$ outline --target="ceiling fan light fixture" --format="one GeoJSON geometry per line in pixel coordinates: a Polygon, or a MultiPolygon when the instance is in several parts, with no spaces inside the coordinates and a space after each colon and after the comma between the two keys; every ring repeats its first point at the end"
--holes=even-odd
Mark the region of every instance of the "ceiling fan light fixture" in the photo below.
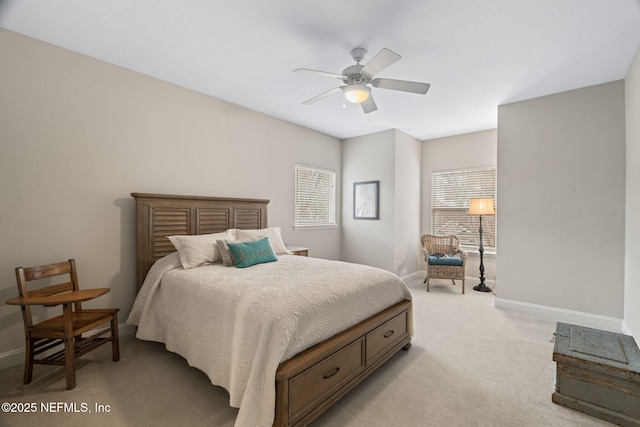
{"type": "Polygon", "coordinates": [[[347,100],[352,103],[356,104],[360,104],[367,100],[371,92],[370,88],[364,85],[360,84],[355,84],[347,86],[344,90],[344,93],[347,100]]]}

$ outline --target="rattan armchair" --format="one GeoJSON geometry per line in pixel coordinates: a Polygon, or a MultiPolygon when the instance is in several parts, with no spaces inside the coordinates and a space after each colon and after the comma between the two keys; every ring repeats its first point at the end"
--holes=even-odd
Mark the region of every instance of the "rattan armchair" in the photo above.
{"type": "Polygon", "coordinates": [[[460,249],[458,236],[450,235],[439,236],[435,235],[426,234],[421,236],[422,250],[426,264],[426,270],[427,274],[424,283],[427,283],[427,291],[429,291],[430,283],[430,279],[450,279],[455,286],[455,280],[462,280],[462,294],[465,294],[465,268],[467,256],[466,252],[460,249]]]}

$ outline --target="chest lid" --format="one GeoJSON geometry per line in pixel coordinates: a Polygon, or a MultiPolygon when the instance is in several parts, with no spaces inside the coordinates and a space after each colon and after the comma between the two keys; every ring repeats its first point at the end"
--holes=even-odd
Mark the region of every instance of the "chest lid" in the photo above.
{"type": "Polygon", "coordinates": [[[558,322],[557,326],[554,353],[579,359],[589,362],[618,367],[633,372],[640,373],[640,353],[633,337],[626,335],[558,322]]]}

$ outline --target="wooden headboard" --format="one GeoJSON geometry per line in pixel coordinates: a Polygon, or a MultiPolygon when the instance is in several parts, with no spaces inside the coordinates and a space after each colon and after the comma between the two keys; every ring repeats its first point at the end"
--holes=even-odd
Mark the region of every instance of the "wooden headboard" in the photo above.
{"type": "Polygon", "coordinates": [[[134,193],[130,195],[136,200],[137,256],[137,287],[140,288],[152,264],[161,257],[176,251],[166,236],[175,235],[192,235],[222,232],[228,229],[258,229],[267,227],[267,207],[270,200],[173,195],[134,193]]]}

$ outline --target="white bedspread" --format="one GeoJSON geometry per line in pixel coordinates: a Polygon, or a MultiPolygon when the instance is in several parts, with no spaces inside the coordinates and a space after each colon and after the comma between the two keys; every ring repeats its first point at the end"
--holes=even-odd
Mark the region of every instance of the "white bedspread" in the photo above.
{"type": "Polygon", "coordinates": [[[224,387],[230,393],[230,406],[240,408],[235,425],[245,427],[271,426],[274,418],[275,394],[275,374],[279,364],[307,348],[326,339],[401,300],[412,298],[408,288],[396,275],[381,269],[355,264],[289,255],[279,256],[278,261],[242,269],[217,265],[182,270],[177,254],[171,254],[153,265],[140,291],[127,322],[138,326],[137,338],[165,343],[167,349],[184,357],[190,365],[204,371],[214,384],[224,387]]]}

